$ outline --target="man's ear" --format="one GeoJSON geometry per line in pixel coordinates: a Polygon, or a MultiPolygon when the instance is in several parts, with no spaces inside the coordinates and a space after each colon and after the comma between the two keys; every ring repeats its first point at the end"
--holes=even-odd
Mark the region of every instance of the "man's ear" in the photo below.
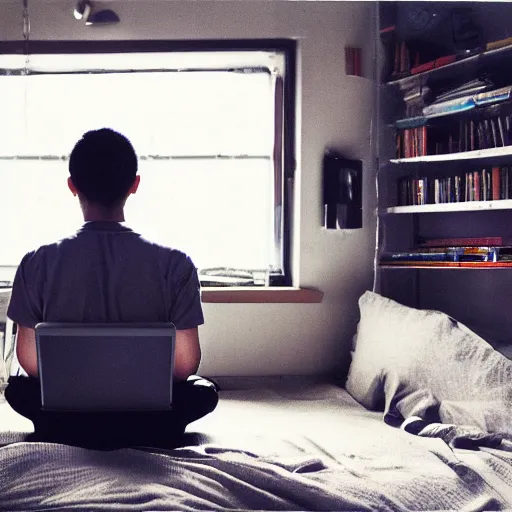
{"type": "Polygon", "coordinates": [[[67,180],[68,186],[68,187],[74,196],[77,196],[78,192],[70,176],[67,180]]]}
{"type": "Polygon", "coordinates": [[[136,175],[134,182],[129,191],[129,194],[134,194],[137,192],[140,182],[140,175],[136,175]]]}

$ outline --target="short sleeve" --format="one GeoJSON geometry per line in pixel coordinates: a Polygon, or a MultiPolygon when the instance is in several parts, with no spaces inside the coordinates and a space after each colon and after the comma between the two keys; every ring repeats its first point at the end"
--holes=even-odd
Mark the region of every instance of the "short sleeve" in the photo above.
{"type": "Polygon", "coordinates": [[[22,260],[18,268],[14,279],[10,302],[8,307],[7,316],[16,323],[24,327],[33,328],[43,320],[42,315],[42,298],[39,292],[39,282],[38,267],[35,252],[29,252],[22,260]]]}
{"type": "Polygon", "coordinates": [[[176,267],[171,281],[173,286],[170,319],[175,325],[177,330],[191,329],[203,324],[204,320],[201,303],[200,286],[197,270],[193,263],[189,257],[184,257],[176,267]]]}

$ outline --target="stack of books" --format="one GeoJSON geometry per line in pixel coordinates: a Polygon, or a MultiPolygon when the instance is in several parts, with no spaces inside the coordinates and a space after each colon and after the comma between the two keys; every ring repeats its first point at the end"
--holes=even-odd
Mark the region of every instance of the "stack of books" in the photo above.
{"type": "Polygon", "coordinates": [[[479,239],[448,239],[436,241],[441,245],[436,246],[431,243],[423,244],[419,247],[406,252],[385,252],[381,254],[380,261],[382,265],[423,266],[480,266],[487,267],[512,266],[512,246],[501,246],[502,239],[498,237],[479,239]],[[499,243],[495,245],[471,245],[482,241],[494,241],[499,243]],[[469,242],[469,245],[450,244],[452,242],[469,242]]]}
{"type": "Polygon", "coordinates": [[[427,146],[427,126],[421,126],[423,127],[408,129],[397,132],[396,137],[396,150],[398,158],[411,158],[421,156],[425,156],[428,154],[427,146]]]}
{"type": "Polygon", "coordinates": [[[465,83],[461,85],[447,90],[437,95],[435,101],[429,105],[424,107],[422,113],[426,117],[438,117],[474,108],[477,106],[482,106],[507,100],[510,96],[511,87],[489,91],[493,86],[493,82],[488,78],[479,78],[465,83]]]}
{"type": "Polygon", "coordinates": [[[421,84],[418,85],[416,82],[412,82],[410,88],[404,90],[404,100],[406,107],[406,118],[413,118],[423,116],[423,110],[428,104],[432,94],[431,90],[428,86],[421,84]]]}

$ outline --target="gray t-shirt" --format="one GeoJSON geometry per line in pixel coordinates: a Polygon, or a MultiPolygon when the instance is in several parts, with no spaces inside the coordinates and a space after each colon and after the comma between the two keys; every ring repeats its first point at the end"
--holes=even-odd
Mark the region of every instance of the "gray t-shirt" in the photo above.
{"type": "Polygon", "coordinates": [[[200,297],[200,288],[197,271],[191,260],[184,253],[149,241],[122,224],[115,222],[92,221],[86,223],[75,235],[28,253],[22,260],[17,270],[7,316],[20,325],[33,328],[39,322],[76,322],[80,323],[131,322],[173,322],[178,330],[193,328],[204,323],[200,297]]]}

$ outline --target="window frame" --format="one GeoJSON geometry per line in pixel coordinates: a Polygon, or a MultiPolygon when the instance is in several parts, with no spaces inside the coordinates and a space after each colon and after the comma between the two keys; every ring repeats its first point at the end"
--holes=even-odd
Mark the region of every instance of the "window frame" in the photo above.
{"type": "Polygon", "coordinates": [[[291,255],[294,181],[296,166],[295,120],[296,116],[296,70],[297,44],[295,40],[287,39],[265,39],[225,40],[123,40],[101,41],[94,40],[70,41],[51,41],[31,40],[28,46],[23,41],[15,42],[0,42],[0,54],[69,54],[178,52],[253,51],[278,51],[283,53],[285,62],[285,76],[282,84],[284,95],[282,108],[282,141],[277,135],[274,153],[276,163],[274,171],[275,183],[281,190],[281,245],[280,249],[282,274],[270,274],[270,287],[292,287],[292,276],[291,255]]]}

